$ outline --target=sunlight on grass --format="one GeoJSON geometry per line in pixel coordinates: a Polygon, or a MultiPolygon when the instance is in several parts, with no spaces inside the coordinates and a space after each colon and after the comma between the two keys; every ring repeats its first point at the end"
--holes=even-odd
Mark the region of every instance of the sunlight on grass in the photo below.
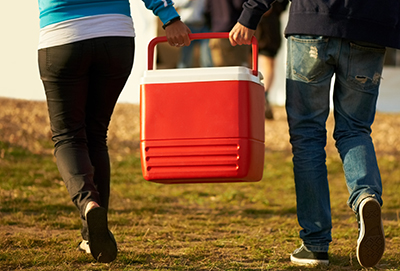
{"type": "MultiPolygon", "coordinates": [[[[220,269],[227,270],[281,269],[298,270],[288,262],[288,255],[299,245],[294,188],[290,158],[290,153],[266,153],[266,165],[263,181],[255,183],[219,184],[165,185],[147,182],[141,177],[140,164],[137,152],[132,154],[122,161],[113,161],[112,166],[113,170],[112,197],[110,215],[110,227],[114,232],[119,244],[120,254],[115,262],[111,264],[113,270],[131,270],[135,269],[160,270],[168,266],[178,270],[220,269]]],[[[53,157],[44,155],[38,156],[13,147],[12,151],[6,150],[7,159],[1,163],[1,172],[12,172],[26,168],[31,174],[14,174],[21,177],[16,185],[5,181],[1,185],[1,212],[0,227],[5,227],[6,232],[0,244],[4,248],[0,254],[0,267],[12,269],[18,266],[27,269],[35,267],[39,270],[51,270],[49,266],[61,261],[60,270],[74,270],[78,266],[83,266],[87,270],[109,270],[104,265],[90,266],[92,259],[88,256],[75,252],[75,246],[79,239],[80,222],[53,164],[53,157]],[[37,161],[46,166],[46,172],[37,165],[37,161]],[[53,248],[63,252],[60,256],[53,248]],[[25,251],[24,256],[16,251],[25,251]],[[18,163],[11,162],[18,158],[18,163]]],[[[347,193],[339,160],[332,159],[328,163],[332,188],[333,240],[331,247],[331,266],[325,270],[334,270],[344,268],[359,269],[354,253],[357,230],[355,217],[346,205],[347,193]]],[[[381,265],[394,268],[399,262],[395,255],[400,247],[398,214],[399,204],[396,194],[399,184],[395,182],[389,184],[396,189],[386,191],[386,196],[394,199],[388,200],[384,211],[386,235],[388,239],[387,251],[381,265]]],[[[390,175],[395,168],[390,160],[381,159],[382,176],[390,175]]]]}
{"type": "MultiPolygon", "coordinates": [[[[43,143],[40,136],[33,151],[14,142],[0,141],[0,270],[190,270],[362,270],[356,259],[355,249],[358,232],[355,215],[347,205],[348,193],[339,156],[328,147],[329,155],[327,159],[331,197],[333,232],[333,241],[330,247],[330,265],[326,267],[300,268],[290,265],[289,254],[301,244],[296,213],[296,199],[290,150],[267,148],[263,180],[255,183],[165,185],[145,181],[142,176],[137,142],[132,142],[122,149],[118,146],[129,140],[129,133],[123,139],[113,138],[110,143],[112,170],[111,199],[109,217],[109,224],[118,242],[119,254],[116,260],[110,264],[95,263],[91,256],[75,251],[80,238],[80,221],[77,210],[70,200],[64,184],[59,175],[49,142],[43,143]]],[[[382,210],[386,239],[386,252],[376,270],[399,270],[400,232],[400,170],[399,166],[400,154],[397,150],[383,150],[384,145],[378,144],[381,151],[377,153],[384,186],[384,204],[382,210]]]]}

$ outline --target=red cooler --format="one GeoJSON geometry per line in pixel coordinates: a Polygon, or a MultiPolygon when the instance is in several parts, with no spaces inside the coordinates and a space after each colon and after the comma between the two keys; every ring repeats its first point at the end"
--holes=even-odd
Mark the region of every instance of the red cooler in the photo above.
{"type": "MultiPolygon", "coordinates": [[[[148,50],[148,69],[144,74],[141,82],[140,93],[141,97],[140,104],[141,121],[140,140],[142,171],[144,178],[149,181],[168,184],[183,183],[255,182],[262,179],[264,164],[264,88],[261,82],[261,75],[257,69],[257,42],[254,37],[252,42],[253,58],[253,69],[242,67],[225,67],[153,70],[154,46],[160,42],[166,42],[166,37],[157,37],[150,42],[148,50]]],[[[190,39],[223,38],[228,38],[228,33],[208,33],[204,34],[191,34],[190,39]]]]}

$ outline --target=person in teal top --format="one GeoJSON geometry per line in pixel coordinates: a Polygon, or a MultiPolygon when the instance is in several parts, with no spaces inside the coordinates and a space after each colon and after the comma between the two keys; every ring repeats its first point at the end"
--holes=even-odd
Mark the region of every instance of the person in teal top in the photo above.
{"type": "MultiPolygon", "coordinates": [[[[108,212],[110,192],[110,164],[107,145],[107,130],[117,100],[131,72],[133,64],[135,44],[135,34],[128,0],[39,0],[40,20],[40,31],[38,57],[40,75],[45,90],[57,165],[72,201],[79,211],[82,224],[81,234],[83,239],[79,244],[78,249],[90,254],[99,262],[112,262],[117,256],[117,244],[113,235],[108,228],[108,212]]],[[[169,45],[175,46],[186,46],[190,44],[189,29],[180,19],[170,0],[144,0],[145,6],[162,20],[169,45]]]]}
{"type": "MultiPolygon", "coordinates": [[[[48,25],[68,20],[84,17],[105,14],[122,14],[130,17],[130,5],[128,0],[89,0],[84,1],[80,0],[73,1],[53,0],[39,0],[40,22],[40,27],[42,28],[48,25]]],[[[148,9],[152,10],[155,15],[160,17],[160,19],[164,24],[174,18],[179,16],[172,4],[173,4],[171,0],[143,0],[143,1],[148,9]]]]}

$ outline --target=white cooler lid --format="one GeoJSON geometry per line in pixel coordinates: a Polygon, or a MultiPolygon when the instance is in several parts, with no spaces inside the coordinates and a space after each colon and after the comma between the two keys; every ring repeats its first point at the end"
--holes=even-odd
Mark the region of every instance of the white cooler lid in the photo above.
{"type": "Polygon", "coordinates": [[[199,68],[166,69],[150,70],[146,70],[141,80],[141,84],[173,83],[193,82],[216,81],[251,81],[261,85],[263,85],[262,81],[263,79],[262,75],[259,71],[258,76],[254,76],[251,69],[241,66],[235,66],[231,67],[221,67],[199,68]]]}

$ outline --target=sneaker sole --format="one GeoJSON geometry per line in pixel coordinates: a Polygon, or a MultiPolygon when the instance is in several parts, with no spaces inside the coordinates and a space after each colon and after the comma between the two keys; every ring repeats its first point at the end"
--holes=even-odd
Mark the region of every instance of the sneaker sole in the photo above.
{"type": "Polygon", "coordinates": [[[87,213],[86,218],[88,226],[89,236],[89,245],[92,256],[99,262],[108,263],[112,261],[116,258],[117,254],[117,245],[112,233],[108,230],[107,213],[106,209],[101,207],[97,207],[92,209],[87,213]]]}
{"type": "Polygon", "coordinates": [[[308,266],[325,265],[329,265],[329,260],[325,260],[311,259],[305,259],[297,258],[292,255],[290,257],[291,262],[294,264],[302,266],[308,266]]]}
{"type": "Polygon", "coordinates": [[[381,217],[381,208],[379,204],[376,200],[370,200],[361,203],[360,208],[361,211],[360,216],[360,235],[357,241],[357,258],[360,264],[364,267],[372,267],[376,265],[380,260],[384,252],[385,248],[385,240],[381,217]]]}

